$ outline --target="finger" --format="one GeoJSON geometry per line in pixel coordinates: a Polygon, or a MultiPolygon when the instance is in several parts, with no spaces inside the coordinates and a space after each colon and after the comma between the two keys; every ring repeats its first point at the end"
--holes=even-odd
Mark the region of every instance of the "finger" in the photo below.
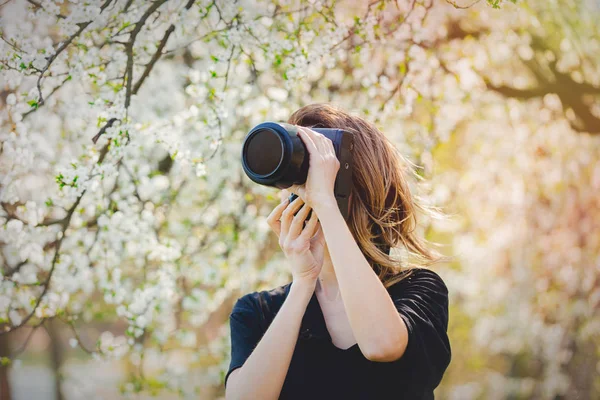
{"type": "Polygon", "coordinates": [[[321,135],[320,133],[313,130],[310,128],[301,126],[302,133],[305,133],[313,142],[317,142],[315,141],[318,140],[319,135],[321,135]]]}
{"type": "Polygon", "coordinates": [[[337,157],[334,145],[332,141],[323,135],[320,135],[320,137],[316,144],[325,160],[332,159],[337,159],[337,157]]]}
{"type": "Polygon", "coordinates": [[[304,204],[303,200],[300,198],[296,198],[292,203],[288,205],[281,215],[280,219],[281,223],[281,232],[284,236],[288,237],[288,232],[295,212],[304,204]]]}
{"type": "Polygon", "coordinates": [[[335,150],[333,146],[333,142],[324,135],[308,128],[304,128],[302,131],[311,138],[317,150],[321,155],[325,156],[329,154],[335,154],[335,150]]]}
{"type": "Polygon", "coordinates": [[[290,194],[288,190],[287,189],[283,189],[278,193],[278,197],[279,197],[281,202],[282,202],[289,197],[290,194]]]}
{"type": "Polygon", "coordinates": [[[335,149],[333,141],[328,138],[324,136],[323,136],[325,140],[323,142],[325,146],[331,153],[335,154],[335,149]]]}
{"type": "Polygon", "coordinates": [[[306,199],[305,195],[306,193],[306,189],[304,185],[300,185],[302,186],[299,186],[297,190],[298,190],[298,196],[302,198],[302,200],[306,202],[306,199]]]}
{"type": "Polygon", "coordinates": [[[290,192],[295,194],[297,195],[304,200],[305,199],[304,194],[305,196],[305,184],[301,184],[303,185],[292,185],[289,189],[290,192]]]}
{"type": "Polygon", "coordinates": [[[318,222],[318,218],[316,214],[317,213],[313,211],[309,220],[304,228],[304,229],[300,235],[301,239],[309,239],[313,237],[317,230],[319,225],[318,222]]]}
{"type": "Polygon", "coordinates": [[[327,142],[332,143],[326,136],[318,132],[314,131],[310,129],[305,130],[307,134],[311,135],[311,138],[321,153],[322,154],[327,154],[329,151],[329,146],[327,142]]]}
{"type": "Polygon", "coordinates": [[[304,222],[309,213],[312,208],[305,203],[298,213],[294,217],[288,233],[288,236],[292,239],[298,237],[302,230],[304,222]]]}
{"type": "Polygon", "coordinates": [[[282,213],[286,209],[288,202],[287,197],[284,201],[274,208],[267,218],[267,222],[271,228],[275,231],[278,237],[281,231],[281,224],[279,220],[282,213]]]}
{"type": "Polygon", "coordinates": [[[299,126],[299,128],[298,132],[300,135],[301,140],[303,141],[307,148],[309,152],[309,155],[316,154],[319,152],[319,151],[313,139],[310,135],[310,134],[306,132],[306,128],[302,127],[299,126]]]}
{"type": "Polygon", "coordinates": [[[321,135],[322,139],[323,147],[324,154],[331,154],[337,157],[333,141],[323,135],[321,135]]]}

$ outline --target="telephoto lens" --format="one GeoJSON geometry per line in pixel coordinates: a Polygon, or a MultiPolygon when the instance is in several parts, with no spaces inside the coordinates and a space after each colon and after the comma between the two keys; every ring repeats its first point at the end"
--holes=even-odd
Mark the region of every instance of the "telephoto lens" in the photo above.
{"type": "MultiPolygon", "coordinates": [[[[309,153],[302,140],[298,135],[298,126],[286,123],[272,122],[264,122],[251,129],[244,139],[241,155],[244,172],[254,182],[262,185],[285,189],[293,185],[301,185],[306,182],[309,166],[309,153]]],[[[348,217],[348,200],[352,187],[352,153],[354,145],[352,133],[343,129],[333,128],[309,128],[327,137],[332,142],[340,165],[334,187],[334,194],[339,208],[346,221],[348,217]]],[[[293,193],[290,197],[290,203],[295,198],[293,193]]]]}

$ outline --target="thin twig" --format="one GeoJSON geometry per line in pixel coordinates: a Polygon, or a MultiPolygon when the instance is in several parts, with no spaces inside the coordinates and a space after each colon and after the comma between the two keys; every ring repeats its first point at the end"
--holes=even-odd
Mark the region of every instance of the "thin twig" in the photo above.
{"type": "Polygon", "coordinates": [[[38,324],[32,327],[24,342],[22,343],[20,347],[13,352],[10,356],[11,360],[13,360],[17,357],[24,351],[25,351],[32,337],[35,332],[46,320],[47,319],[42,319],[38,324]]]}
{"type": "Polygon", "coordinates": [[[467,9],[472,7],[481,1],[482,0],[476,0],[471,3],[471,4],[464,6],[458,5],[455,1],[451,0],[445,0],[448,4],[452,5],[454,8],[459,9],[467,9]]]}
{"type": "Polygon", "coordinates": [[[133,86],[133,49],[136,38],[149,17],[162,5],[168,0],[158,0],[151,5],[138,21],[131,33],[125,49],[127,56],[126,76],[127,76],[125,100],[125,108],[128,109],[130,104],[133,86]]]}
{"type": "Polygon", "coordinates": [[[383,111],[386,105],[400,90],[405,80],[405,79],[409,72],[409,63],[406,64],[406,69],[405,73],[400,79],[394,89],[389,95],[382,103],[380,107],[380,111],[383,111]]]}
{"type": "MultiPolygon", "coordinates": [[[[175,24],[171,24],[165,33],[152,57],[144,70],[141,77],[136,83],[133,88],[132,94],[136,94],[152,70],[152,69],[158,60],[163,54],[163,50],[165,47],[171,35],[175,30],[175,24]]],[[[189,0],[185,6],[185,9],[188,10],[194,5],[194,0],[189,0]]]]}
{"type": "Polygon", "coordinates": [[[117,118],[114,118],[114,117],[110,119],[107,122],[100,130],[92,139],[92,140],[95,145],[100,136],[104,134],[108,128],[112,127],[112,126],[117,120],[117,118]]]}
{"type": "MultiPolygon", "coordinates": [[[[41,3],[38,2],[33,0],[27,0],[28,2],[36,7],[36,9],[44,9],[41,3]]],[[[56,18],[65,19],[66,17],[66,16],[59,13],[59,14],[55,15],[58,17],[56,18]]],[[[9,0],[4,4],[8,3],[9,0]]]]}
{"type": "Polygon", "coordinates": [[[231,62],[235,49],[236,46],[232,46],[231,52],[228,59],[227,64],[227,68],[225,76],[224,92],[227,89],[229,72],[230,72],[231,62]]]}
{"type": "Polygon", "coordinates": [[[96,351],[88,349],[83,343],[80,336],[77,331],[74,325],[73,321],[62,319],[60,320],[70,327],[73,334],[79,345],[79,347],[87,353],[91,355],[92,355],[100,350],[101,349],[97,349],[96,351]]]}
{"type": "MultiPolygon", "coordinates": [[[[79,24],[79,29],[64,42],[58,48],[51,56],[47,58],[47,62],[43,69],[42,69],[37,81],[37,87],[39,95],[37,106],[38,108],[44,104],[44,100],[41,87],[41,84],[45,74],[56,59],[71,43],[74,39],[78,37],[93,21],[87,21],[79,24]]],[[[110,4],[112,0],[106,0],[104,4],[101,7],[101,12],[110,4]]]]}
{"type": "MultiPolygon", "coordinates": [[[[51,92],[47,95],[46,100],[49,98],[59,89],[68,81],[71,80],[71,76],[69,76],[63,80],[60,84],[53,88],[51,92]]],[[[39,109],[39,102],[37,107],[32,107],[29,111],[25,112],[22,116],[23,120],[25,118],[32,113],[39,109]]]]}

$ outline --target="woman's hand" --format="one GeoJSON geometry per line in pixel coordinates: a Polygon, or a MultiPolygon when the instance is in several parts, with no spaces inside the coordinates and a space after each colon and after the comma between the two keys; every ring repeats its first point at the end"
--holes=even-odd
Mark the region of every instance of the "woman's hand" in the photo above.
{"type": "Polygon", "coordinates": [[[309,153],[309,168],[306,182],[302,185],[293,185],[287,189],[299,196],[307,204],[318,213],[322,207],[333,206],[337,208],[337,204],[334,193],[334,188],[336,177],[340,167],[340,163],[336,155],[332,141],[323,135],[308,128],[304,127],[298,126],[298,130],[299,136],[305,145],[309,153]]]}
{"type": "Polygon", "coordinates": [[[267,218],[267,222],[279,238],[279,244],[287,258],[291,263],[293,281],[304,280],[314,283],[319,276],[323,263],[325,239],[315,211],[313,213],[303,229],[304,222],[311,208],[298,196],[290,205],[287,198],[275,208],[267,218]]]}

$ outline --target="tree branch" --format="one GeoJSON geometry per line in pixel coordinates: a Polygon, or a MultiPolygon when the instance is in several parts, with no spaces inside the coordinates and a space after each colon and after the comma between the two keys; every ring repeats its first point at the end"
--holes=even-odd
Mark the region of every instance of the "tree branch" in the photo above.
{"type": "MultiPolygon", "coordinates": [[[[507,97],[525,100],[542,97],[549,93],[555,93],[560,99],[564,109],[571,109],[578,119],[574,121],[568,120],[573,130],[579,132],[600,133],[600,118],[592,113],[591,107],[584,102],[582,96],[586,94],[596,95],[600,94],[600,88],[589,83],[581,83],[574,80],[569,73],[559,71],[555,61],[548,63],[546,71],[551,79],[546,79],[542,67],[537,63],[525,60],[520,60],[536,78],[538,86],[521,90],[506,86],[495,86],[486,81],[487,88],[507,97]]],[[[543,52],[552,51],[541,36],[534,36],[532,40],[532,47],[534,51],[543,52]]]]}
{"type": "Polygon", "coordinates": [[[541,97],[548,92],[539,88],[523,89],[518,89],[503,85],[499,86],[492,85],[486,78],[486,85],[488,89],[496,92],[503,95],[503,96],[525,100],[533,98],[541,97]]]}
{"type": "Polygon", "coordinates": [[[452,5],[454,8],[459,9],[467,9],[472,7],[481,1],[482,0],[474,0],[471,4],[463,6],[457,4],[455,1],[451,0],[445,0],[448,4],[452,5]]]}
{"type": "MultiPolygon", "coordinates": [[[[85,189],[76,200],[72,207],[68,210],[67,215],[63,220],[61,234],[60,238],[55,243],[55,252],[52,260],[51,267],[45,280],[40,286],[43,286],[43,289],[36,301],[31,312],[17,325],[10,327],[6,326],[4,331],[0,332],[0,336],[13,331],[25,325],[34,315],[49,288],[51,279],[60,257],[60,248],[66,236],[65,233],[70,223],[72,217],[76,209],[77,208],[86,192],[85,189]]],[[[107,143],[102,150],[97,164],[102,164],[103,161],[108,151],[109,144],[107,143]]]]}
{"type": "Polygon", "coordinates": [[[20,262],[12,268],[7,268],[7,269],[3,274],[4,279],[6,279],[12,277],[15,273],[19,272],[20,268],[28,262],[28,260],[25,260],[20,262]]]}
{"type": "Polygon", "coordinates": [[[110,119],[107,122],[100,130],[92,139],[92,140],[95,145],[100,136],[104,134],[108,128],[112,127],[112,126],[117,120],[117,118],[114,118],[114,117],[110,119]]]}
{"type": "Polygon", "coordinates": [[[60,248],[65,237],[65,232],[75,210],[81,201],[86,191],[85,189],[70,209],[64,223],[61,235],[57,242],[55,251],[51,266],[48,275],[42,284],[43,288],[42,292],[37,299],[32,310],[20,323],[9,328],[0,333],[0,336],[13,331],[25,325],[34,315],[49,288],[51,279],[57,263],[59,259],[60,248]]]}
{"type": "Polygon", "coordinates": [[[97,347],[96,351],[88,349],[83,343],[80,336],[77,331],[74,324],[72,320],[59,319],[70,327],[72,332],[75,337],[80,348],[90,355],[94,354],[96,352],[101,352],[99,348],[97,347]]]}
{"type": "MultiPolygon", "coordinates": [[[[64,42],[58,48],[51,56],[47,58],[48,61],[40,73],[37,82],[37,87],[39,95],[37,106],[38,108],[44,104],[44,100],[41,87],[41,84],[45,74],[48,70],[51,65],[62,52],[70,45],[72,41],[80,35],[93,21],[87,21],[79,24],[79,29],[64,42]]],[[[101,7],[101,13],[110,4],[112,0],[106,0],[104,4],[101,7]]]]}
{"type": "Polygon", "coordinates": [[[131,94],[137,94],[137,93],[145,79],[148,77],[153,68],[155,64],[160,58],[162,56],[162,52],[167,42],[169,37],[173,32],[175,30],[175,26],[172,24],[166,31],[156,51],[153,55],[150,61],[146,66],[144,71],[142,75],[134,86],[131,94]]]}
{"type": "MultiPolygon", "coordinates": [[[[33,0],[27,0],[28,2],[36,7],[36,10],[41,8],[42,9],[43,9],[43,5],[38,2],[33,0]]],[[[55,15],[58,17],[56,18],[65,19],[66,17],[66,16],[59,13],[59,14],[55,15]]]]}
{"type": "MultiPolygon", "coordinates": [[[[69,76],[63,80],[60,84],[53,88],[46,98],[47,99],[49,98],[59,89],[68,81],[71,80],[71,76],[69,76]]],[[[39,109],[40,104],[38,103],[37,107],[32,108],[28,111],[23,114],[22,117],[24,119],[29,115],[39,109]]]]}
{"type": "Polygon", "coordinates": [[[135,25],[135,27],[131,33],[128,41],[126,45],[127,62],[126,73],[127,78],[126,87],[125,108],[128,109],[131,100],[133,80],[133,49],[135,42],[137,36],[148,19],[160,6],[164,4],[167,0],[156,0],[145,12],[135,25]]]}
{"type": "MultiPolygon", "coordinates": [[[[535,57],[531,60],[520,59],[521,64],[526,67],[536,80],[534,86],[524,89],[520,89],[505,85],[493,85],[488,78],[482,75],[488,90],[493,91],[505,97],[526,100],[542,97],[549,93],[555,93],[560,99],[564,110],[571,109],[576,117],[575,121],[569,120],[572,129],[578,132],[588,132],[594,134],[600,134],[600,116],[595,115],[592,111],[592,107],[584,101],[583,95],[600,95],[600,87],[587,82],[578,82],[573,79],[570,73],[558,70],[556,61],[550,62],[546,65],[541,65],[535,57]]],[[[467,31],[462,28],[459,21],[450,21],[448,25],[448,34],[446,38],[436,40],[432,42],[420,44],[425,48],[432,49],[438,49],[442,43],[454,40],[461,40],[471,37],[476,38],[490,32],[485,26],[475,31],[467,31]]],[[[531,42],[531,48],[538,54],[543,54],[549,51],[555,54],[555,52],[542,36],[533,35],[531,42]]]]}
{"type": "Polygon", "coordinates": [[[24,351],[25,351],[32,337],[35,332],[46,320],[47,319],[42,319],[38,324],[32,327],[29,333],[24,341],[19,348],[14,351],[10,356],[11,360],[13,360],[17,357],[24,351]]]}

